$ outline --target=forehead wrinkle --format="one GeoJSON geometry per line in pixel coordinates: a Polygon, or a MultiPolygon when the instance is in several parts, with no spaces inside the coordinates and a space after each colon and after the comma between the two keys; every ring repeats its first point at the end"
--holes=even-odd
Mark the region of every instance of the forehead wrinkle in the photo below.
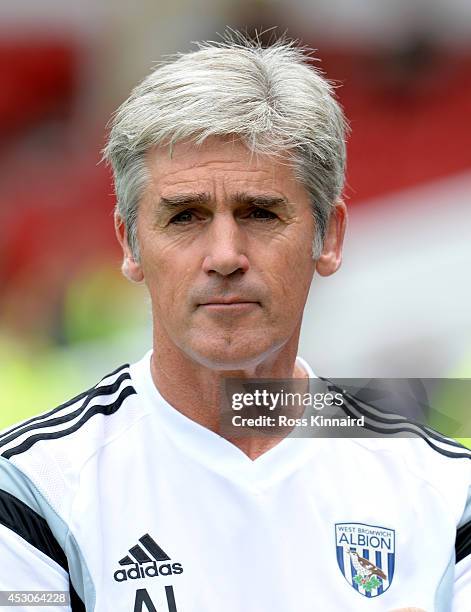
{"type": "Polygon", "coordinates": [[[159,174],[159,170],[164,170],[164,177],[170,176],[184,172],[191,172],[199,169],[206,170],[212,166],[215,166],[215,170],[222,169],[226,172],[243,172],[247,173],[258,172],[269,174],[273,172],[274,168],[269,169],[262,167],[257,163],[253,163],[244,159],[212,159],[204,160],[198,159],[191,161],[185,158],[185,154],[179,159],[169,159],[165,157],[161,160],[159,155],[153,157],[149,155],[147,159],[147,163],[152,175],[159,174]],[[227,169],[227,165],[236,167],[227,169]]]}
{"type": "Polygon", "coordinates": [[[179,195],[177,191],[182,190],[186,193],[193,194],[204,192],[218,194],[225,196],[235,189],[238,192],[252,191],[261,192],[279,192],[278,185],[274,184],[273,178],[272,174],[259,168],[257,171],[245,171],[235,170],[229,174],[226,170],[223,175],[217,172],[211,173],[207,173],[201,176],[190,171],[185,171],[189,175],[181,177],[179,181],[171,178],[177,173],[172,173],[164,176],[160,179],[154,176],[152,182],[153,186],[160,196],[166,198],[172,198],[179,195]],[[233,173],[237,173],[236,177],[233,173]]]}
{"type": "Polygon", "coordinates": [[[160,177],[153,175],[151,183],[156,192],[165,197],[165,194],[172,194],[173,188],[183,188],[188,192],[195,192],[212,191],[216,193],[220,185],[224,191],[228,191],[230,184],[235,182],[239,184],[245,182],[256,183],[272,181],[271,173],[261,169],[241,172],[240,170],[236,169],[230,171],[224,170],[224,174],[222,177],[218,172],[208,173],[200,175],[196,172],[186,169],[184,171],[180,170],[166,174],[160,177]],[[175,176],[184,173],[179,179],[175,176]],[[237,176],[233,175],[237,172],[237,176]]]}
{"type": "Polygon", "coordinates": [[[259,168],[247,168],[241,165],[239,168],[215,168],[207,175],[208,168],[201,165],[196,165],[189,168],[179,168],[165,173],[159,177],[153,174],[153,178],[154,182],[166,181],[177,175],[183,176],[178,180],[172,180],[171,184],[176,184],[210,179],[220,179],[223,171],[222,179],[228,175],[239,174],[242,181],[246,177],[252,177],[257,174],[264,175],[264,180],[275,175],[275,173],[267,169],[259,168]],[[205,171],[203,175],[200,174],[199,170],[205,171]]]}
{"type": "Polygon", "coordinates": [[[231,203],[238,205],[253,205],[263,207],[281,207],[290,208],[290,198],[281,190],[270,181],[265,180],[258,182],[240,185],[246,181],[233,180],[220,182],[217,177],[213,176],[206,181],[181,181],[173,182],[159,190],[160,194],[153,198],[155,202],[161,202],[161,208],[170,209],[184,204],[207,205],[212,204],[217,201],[231,203]],[[209,184],[203,185],[207,182],[212,183],[208,191],[209,184]],[[171,189],[178,186],[184,189],[171,189]],[[190,187],[194,184],[195,188],[190,187]]]}

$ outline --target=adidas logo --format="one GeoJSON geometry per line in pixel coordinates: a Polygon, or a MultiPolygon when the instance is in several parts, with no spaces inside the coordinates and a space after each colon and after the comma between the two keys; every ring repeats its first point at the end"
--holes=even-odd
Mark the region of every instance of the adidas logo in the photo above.
{"type": "Polygon", "coordinates": [[[138,544],[129,549],[130,554],[122,558],[119,563],[124,569],[119,569],[114,572],[114,579],[118,582],[122,582],[129,579],[133,580],[149,577],[167,576],[175,574],[180,574],[184,571],[181,563],[166,563],[171,561],[170,557],[163,551],[148,533],[138,539],[142,546],[138,544]]]}

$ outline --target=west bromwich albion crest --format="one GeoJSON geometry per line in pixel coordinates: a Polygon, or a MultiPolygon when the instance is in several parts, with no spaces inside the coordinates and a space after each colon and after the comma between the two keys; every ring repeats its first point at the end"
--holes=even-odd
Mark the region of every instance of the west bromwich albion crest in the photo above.
{"type": "Polygon", "coordinates": [[[369,598],[379,596],[389,588],[393,579],[395,562],[395,533],[393,529],[359,523],[337,523],[335,527],[336,535],[336,545],[337,561],[340,569],[347,582],[360,594],[369,598]]]}

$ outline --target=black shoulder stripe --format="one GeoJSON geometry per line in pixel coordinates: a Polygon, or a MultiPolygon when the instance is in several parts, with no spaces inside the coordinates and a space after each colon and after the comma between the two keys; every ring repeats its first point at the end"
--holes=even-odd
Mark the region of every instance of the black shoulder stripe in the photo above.
{"type": "MultiPolygon", "coordinates": [[[[388,412],[382,411],[384,415],[392,415],[392,419],[379,416],[364,407],[360,406],[351,395],[347,394],[328,379],[322,378],[331,388],[342,393],[343,397],[345,398],[352,408],[357,410],[361,416],[365,416],[365,428],[380,434],[409,433],[421,438],[433,449],[443,455],[450,458],[466,458],[471,459],[471,451],[455,440],[451,440],[428,427],[415,421],[388,412]],[[447,449],[438,446],[431,441],[431,439],[446,445],[451,448],[447,449]],[[389,425],[394,425],[391,427],[380,427],[380,424],[389,425]],[[457,450],[450,450],[455,447],[457,450]]],[[[347,414],[353,418],[357,418],[359,415],[350,411],[345,402],[341,409],[347,414]]],[[[373,408],[367,404],[368,408],[373,408]]]]}
{"type": "Polygon", "coordinates": [[[34,423],[44,418],[51,416],[61,410],[79,401],[85,397],[93,389],[90,389],[81,393],[73,398],[49,411],[36,416],[24,421],[9,429],[0,435],[0,440],[5,437],[15,432],[19,429],[32,423],[34,423]]]}
{"type": "Polygon", "coordinates": [[[76,431],[93,416],[97,414],[110,415],[117,411],[127,397],[136,393],[135,389],[130,386],[126,386],[121,392],[116,401],[108,405],[98,405],[90,407],[75,424],[69,428],[64,430],[33,435],[17,446],[3,452],[2,456],[8,459],[15,455],[20,454],[28,450],[37,442],[43,440],[57,439],[68,435],[76,431]]]}
{"type": "Polygon", "coordinates": [[[0,441],[0,447],[4,446],[16,438],[30,431],[62,424],[72,420],[82,412],[94,398],[105,395],[110,395],[116,392],[123,381],[130,378],[130,374],[126,372],[118,377],[112,384],[94,388],[87,395],[84,402],[75,410],[59,417],[51,418],[25,426],[0,441]]]}
{"type": "MultiPolygon", "coordinates": [[[[30,424],[49,417],[81,400],[98,387],[98,384],[67,401],[47,412],[40,414],[20,423],[4,432],[3,434],[0,434],[0,440],[5,437],[30,424]]],[[[100,382],[116,374],[122,370],[129,367],[129,364],[124,364],[109,374],[106,375],[100,382]]]]}
{"type": "Polygon", "coordinates": [[[371,419],[380,423],[391,425],[411,425],[416,427],[432,438],[447,445],[461,449],[465,448],[460,443],[444,436],[424,424],[412,419],[384,411],[375,406],[373,407],[363,402],[361,406],[358,401],[348,394],[344,394],[344,397],[362,414],[371,419]],[[371,407],[379,411],[388,416],[388,418],[378,415],[371,411],[371,407]]]}
{"type": "Polygon", "coordinates": [[[129,363],[126,363],[116,368],[116,369],[109,373],[104,376],[100,381],[101,382],[106,379],[110,377],[115,375],[124,369],[129,368],[129,363]]]}
{"type": "Polygon", "coordinates": [[[86,612],[86,609],[84,603],[80,598],[75,590],[69,576],[69,583],[70,603],[72,612],[86,612]]]}
{"type": "MultiPolygon", "coordinates": [[[[437,446],[432,441],[428,435],[421,429],[415,430],[408,426],[406,421],[401,428],[401,426],[394,427],[394,429],[382,427],[370,423],[365,419],[365,428],[379,434],[389,435],[397,433],[408,433],[420,438],[435,451],[449,458],[464,458],[471,459],[470,451],[461,453],[457,452],[453,452],[437,446]]],[[[347,408],[345,404],[344,404],[341,409],[349,416],[356,418],[359,416],[347,408]]],[[[464,447],[459,447],[464,449],[462,450],[468,450],[464,447]]]]}
{"type": "Polygon", "coordinates": [[[463,559],[467,556],[471,554],[471,520],[465,524],[457,529],[456,540],[455,544],[456,558],[457,563],[463,559]]]}
{"type": "Polygon", "coordinates": [[[422,423],[415,420],[383,409],[377,406],[373,406],[362,400],[355,398],[341,389],[326,378],[320,378],[338,392],[342,392],[343,397],[353,405],[362,415],[378,422],[390,425],[396,425],[409,424],[421,429],[428,435],[436,440],[448,445],[463,449],[463,445],[458,442],[443,435],[422,423]]]}
{"type": "MultiPolygon", "coordinates": [[[[45,519],[24,503],[6,491],[0,490],[0,523],[47,556],[69,573],[68,562],[65,554],[53,534],[45,519]]],[[[86,612],[85,606],[73,587],[69,577],[69,588],[71,608],[72,612],[86,612]]]]}
{"type": "Polygon", "coordinates": [[[31,545],[53,560],[66,571],[68,571],[68,564],[65,554],[52,533],[45,519],[28,506],[6,491],[0,490],[0,523],[9,529],[14,532],[31,545]]]}

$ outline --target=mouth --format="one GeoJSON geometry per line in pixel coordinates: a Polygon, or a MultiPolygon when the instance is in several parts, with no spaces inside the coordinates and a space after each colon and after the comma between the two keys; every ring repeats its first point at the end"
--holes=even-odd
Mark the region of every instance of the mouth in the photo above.
{"type": "Polygon", "coordinates": [[[209,312],[230,313],[234,314],[238,312],[244,312],[252,310],[261,305],[260,302],[235,298],[214,298],[216,299],[211,299],[204,303],[199,304],[199,307],[204,309],[209,312]]]}

